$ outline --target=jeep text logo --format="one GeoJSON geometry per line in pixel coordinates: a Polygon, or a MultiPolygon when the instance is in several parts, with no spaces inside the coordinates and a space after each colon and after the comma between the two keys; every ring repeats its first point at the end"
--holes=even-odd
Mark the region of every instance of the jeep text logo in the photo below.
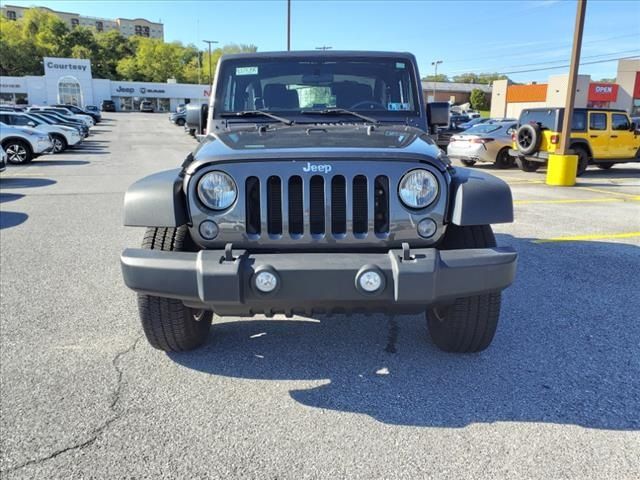
{"type": "Polygon", "coordinates": [[[134,92],[134,88],[129,88],[120,86],[114,91],[121,93],[132,93],[134,92]]]}
{"type": "Polygon", "coordinates": [[[306,166],[302,168],[305,173],[311,172],[328,173],[332,171],[332,166],[327,164],[317,165],[312,164],[308,162],[306,166]]]}
{"type": "Polygon", "coordinates": [[[613,87],[611,86],[596,86],[595,88],[595,92],[598,93],[612,93],[613,89],[613,87]]]}

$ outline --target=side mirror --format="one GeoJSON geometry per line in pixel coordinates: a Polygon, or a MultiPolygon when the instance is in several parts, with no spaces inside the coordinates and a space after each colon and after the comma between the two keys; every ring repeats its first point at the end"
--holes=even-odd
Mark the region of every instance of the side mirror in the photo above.
{"type": "Polygon", "coordinates": [[[30,127],[36,127],[36,123],[32,121],[30,121],[26,124],[30,127]]]}
{"type": "Polygon", "coordinates": [[[208,108],[208,104],[195,105],[189,104],[186,107],[186,117],[185,121],[186,125],[189,129],[194,130],[198,133],[203,134],[206,130],[207,124],[208,108]]]}
{"type": "Polygon", "coordinates": [[[637,125],[633,122],[631,122],[629,130],[632,132],[634,132],[637,128],[638,130],[638,125],[637,125]]]}
{"type": "Polygon", "coordinates": [[[449,114],[450,106],[448,102],[432,102],[427,104],[427,118],[428,124],[431,130],[438,126],[445,126],[449,125],[449,114]]]}

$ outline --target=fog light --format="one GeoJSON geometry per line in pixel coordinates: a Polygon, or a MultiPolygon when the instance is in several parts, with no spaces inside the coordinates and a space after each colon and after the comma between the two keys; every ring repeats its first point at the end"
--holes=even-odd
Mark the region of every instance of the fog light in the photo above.
{"type": "Polygon", "coordinates": [[[420,236],[424,238],[429,238],[433,236],[436,232],[437,228],[436,222],[429,218],[425,218],[418,223],[417,227],[417,231],[420,236]]]}
{"type": "Polygon", "coordinates": [[[200,234],[203,238],[207,240],[211,240],[215,239],[218,235],[219,229],[218,225],[214,222],[210,220],[205,220],[200,224],[199,229],[200,234]]]}
{"type": "Polygon", "coordinates": [[[269,293],[273,291],[277,288],[278,284],[278,280],[277,276],[273,273],[269,271],[261,271],[255,275],[254,282],[257,289],[261,292],[265,293],[269,293]]]}
{"type": "Polygon", "coordinates": [[[379,290],[383,282],[382,277],[378,272],[374,271],[368,271],[361,274],[358,280],[360,287],[366,292],[371,293],[379,290]]]}

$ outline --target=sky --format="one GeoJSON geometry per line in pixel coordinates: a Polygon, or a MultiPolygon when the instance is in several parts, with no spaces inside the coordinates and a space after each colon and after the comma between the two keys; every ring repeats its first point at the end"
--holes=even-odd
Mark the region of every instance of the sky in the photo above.
{"type": "MultiPolygon", "coordinates": [[[[366,50],[409,51],[416,56],[422,77],[433,72],[432,61],[443,60],[437,71],[452,76],[469,71],[506,73],[516,82],[546,81],[549,75],[567,73],[576,11],[576,0],[437,1],[433,0],[291,0],[291,44],[295,51],[327,46],[335,50],[366,50]]],[[[233,43],[255,44],[260,52],[286,50],[286,0],[187,1],[118,0],[106,1],[56,1],[10,0],[1,3],[24,6],[34,5],[91,16],[110,18],[143,18],[164,23],[166,41],[179,41],[207,48],[201,40],[216,40],[222,44],[233,43]]],[[[640,0],[588,0],[583,42],[581,74],[590,74],[592,79],[615,78],[617,62],[607,60],[630,56],[640,57],[640,0]]]]}

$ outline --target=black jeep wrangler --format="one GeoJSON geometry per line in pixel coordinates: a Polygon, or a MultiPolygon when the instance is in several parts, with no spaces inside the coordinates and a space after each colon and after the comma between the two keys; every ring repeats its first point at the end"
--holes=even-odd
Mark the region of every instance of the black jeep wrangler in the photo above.
{"type": "Polygon", "coordinates": [[[492,341],[499,317],[502,290],[513,282],[517,255],[512,249],[497,248],[490,224],[513,221],[511,189],[501,180],[476,170],[453,167],[431,138],[437,127],[448,123],[448,104],[424,105],[415,57],[405,53],[317,51],[231,55],[220,58],[208,111],[194,122],[206,124],[206,136],[179,168],[154,174],[132,185],[125,196],[125,225],[147,228],[142,247],[124,250],[121,260],[125,284],[138,293],[139,314],[148,340],[154,347],[167,351],[190,350],[206,341],[213,316],[302,315],[364,312],[425,313],[432,339],[441,350],[470,353],[485,349],[492,341]]]}

